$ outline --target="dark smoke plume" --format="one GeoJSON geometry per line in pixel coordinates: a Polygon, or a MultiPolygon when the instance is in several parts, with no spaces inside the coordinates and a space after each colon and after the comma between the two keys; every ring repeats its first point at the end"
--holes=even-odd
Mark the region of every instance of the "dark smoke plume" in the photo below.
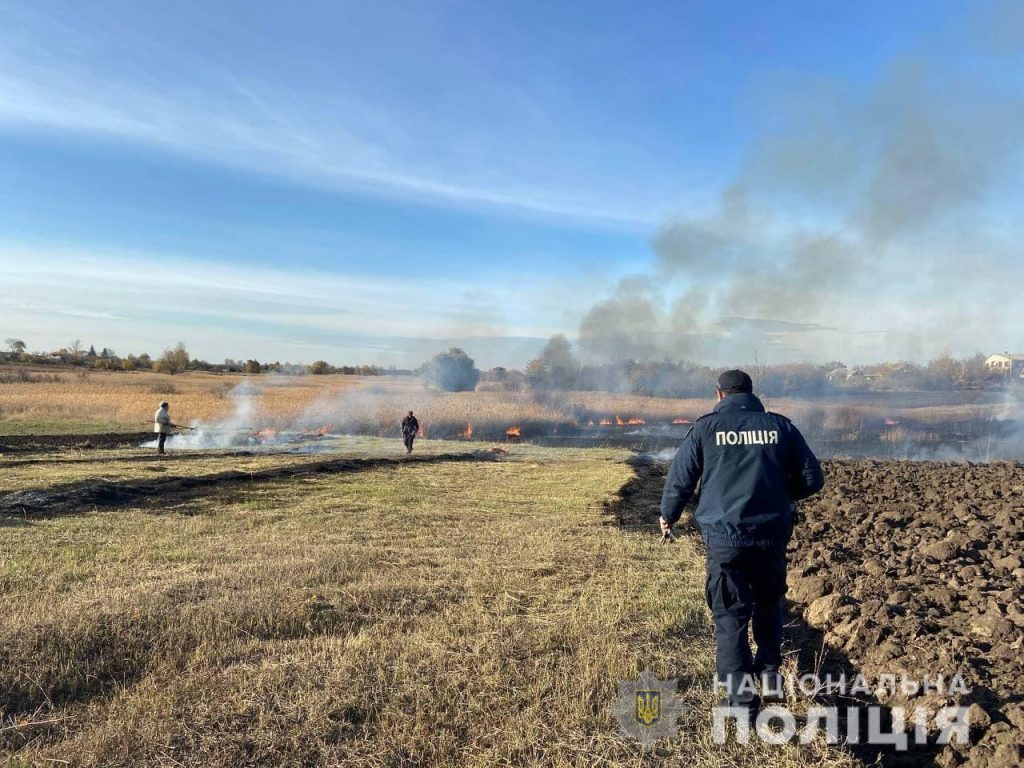
{"type": "MultiPolygon", "coordinates": [[[[904,358],[922,360],[948,349],[959,354],[1018,345],[1024,340],[1013,328],[1024,307],[1022,241],[1016,214],[1021,196],[1024,98],[1019,76],[985,77],[990,68],[1005,74],[1024,46],[1012,47],[1013,33],[1004,29],[998,40],[969,35],[951,53],[948,40],[938,50],[890,62],[873,83],[863,87],[808,78],[778,82],[766,93],[767,112],[760,137],[749,146],[746,161],[709,211],[680,216],[665,223],[652,241],[656,259],[652,276],[631,278],[589,311],[578,328],[581,351],[594,360],[689,358],[721,362],[749,360],[755,350],[772,359],[904,358]]],[[[1003,16],[1024,25],[1024,16],[1008,6],[1003,16]]]]}

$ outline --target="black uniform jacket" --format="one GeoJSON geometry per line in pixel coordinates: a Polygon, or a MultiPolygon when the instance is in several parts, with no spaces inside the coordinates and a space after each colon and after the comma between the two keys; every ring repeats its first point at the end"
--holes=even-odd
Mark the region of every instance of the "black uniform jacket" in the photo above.
{"type": "Polygon", "coordinates": [[[795,502],[821,490],[825,482],[820,464],[797,428],[783,416],[768,412],[756,395],[739,393],[729,395],[717,404],[712,412],[698,419],[680,445],[670,470],[662,497],[661,516],[670,523],[676,522],[700,482],[700,495],[694,515],[705,542],[741,546],[784,546],[792,533],[795,502]]]}

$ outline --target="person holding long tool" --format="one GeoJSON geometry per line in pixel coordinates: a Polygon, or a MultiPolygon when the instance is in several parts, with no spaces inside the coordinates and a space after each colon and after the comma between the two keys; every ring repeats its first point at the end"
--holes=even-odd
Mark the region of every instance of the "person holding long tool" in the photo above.
{"type": "Polygon", "coordinates": [[[158,434],[157,443],[157,448],[158,454],[165,454],[165,443],[167,438],[178,425],[172,423],[169,414],[169,402],[163,401],[156,412],[154,418],[154,432],[158,434]]]}

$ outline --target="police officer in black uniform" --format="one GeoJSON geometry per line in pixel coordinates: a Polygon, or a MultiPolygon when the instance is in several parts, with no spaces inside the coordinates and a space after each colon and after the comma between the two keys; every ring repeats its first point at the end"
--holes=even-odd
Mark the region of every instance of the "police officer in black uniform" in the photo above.
{"type": "Polygon", "coordinates": [[[729,370],[718,378],[716,407],[696,421],[678,449],[663,492],[660,521],[663,532],[670,532],[691,496],[701,487],[694,516],[707,549],[706,599],[713,614],[717,644],[716,661],[718,679],[728,694],[729,705],[746,709],[753,720],[761,704],[755,681],[759,674],[765,695],[781,693],[782,599],[786,591],[786,546],[794,526],[794,502],[820,491],[825,483],[820,465],[800,432],[786,417],[768,412],[753,393],[751,377],[741,370],[729,370]],[[758,652],[752,655],[747,631],[751,625],[758,652]]]}

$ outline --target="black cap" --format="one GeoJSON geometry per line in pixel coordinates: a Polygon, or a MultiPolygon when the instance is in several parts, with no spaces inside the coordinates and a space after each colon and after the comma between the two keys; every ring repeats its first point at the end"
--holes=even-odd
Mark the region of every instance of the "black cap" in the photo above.
{"type": "Polygon", "coordinates": [[[752,393],[753,386],[751,377],[745,372],[741,370],[735,369],[723,372],[718,378],[717,383],[718,389],[727,394],[738,393],[752,393]]]}

